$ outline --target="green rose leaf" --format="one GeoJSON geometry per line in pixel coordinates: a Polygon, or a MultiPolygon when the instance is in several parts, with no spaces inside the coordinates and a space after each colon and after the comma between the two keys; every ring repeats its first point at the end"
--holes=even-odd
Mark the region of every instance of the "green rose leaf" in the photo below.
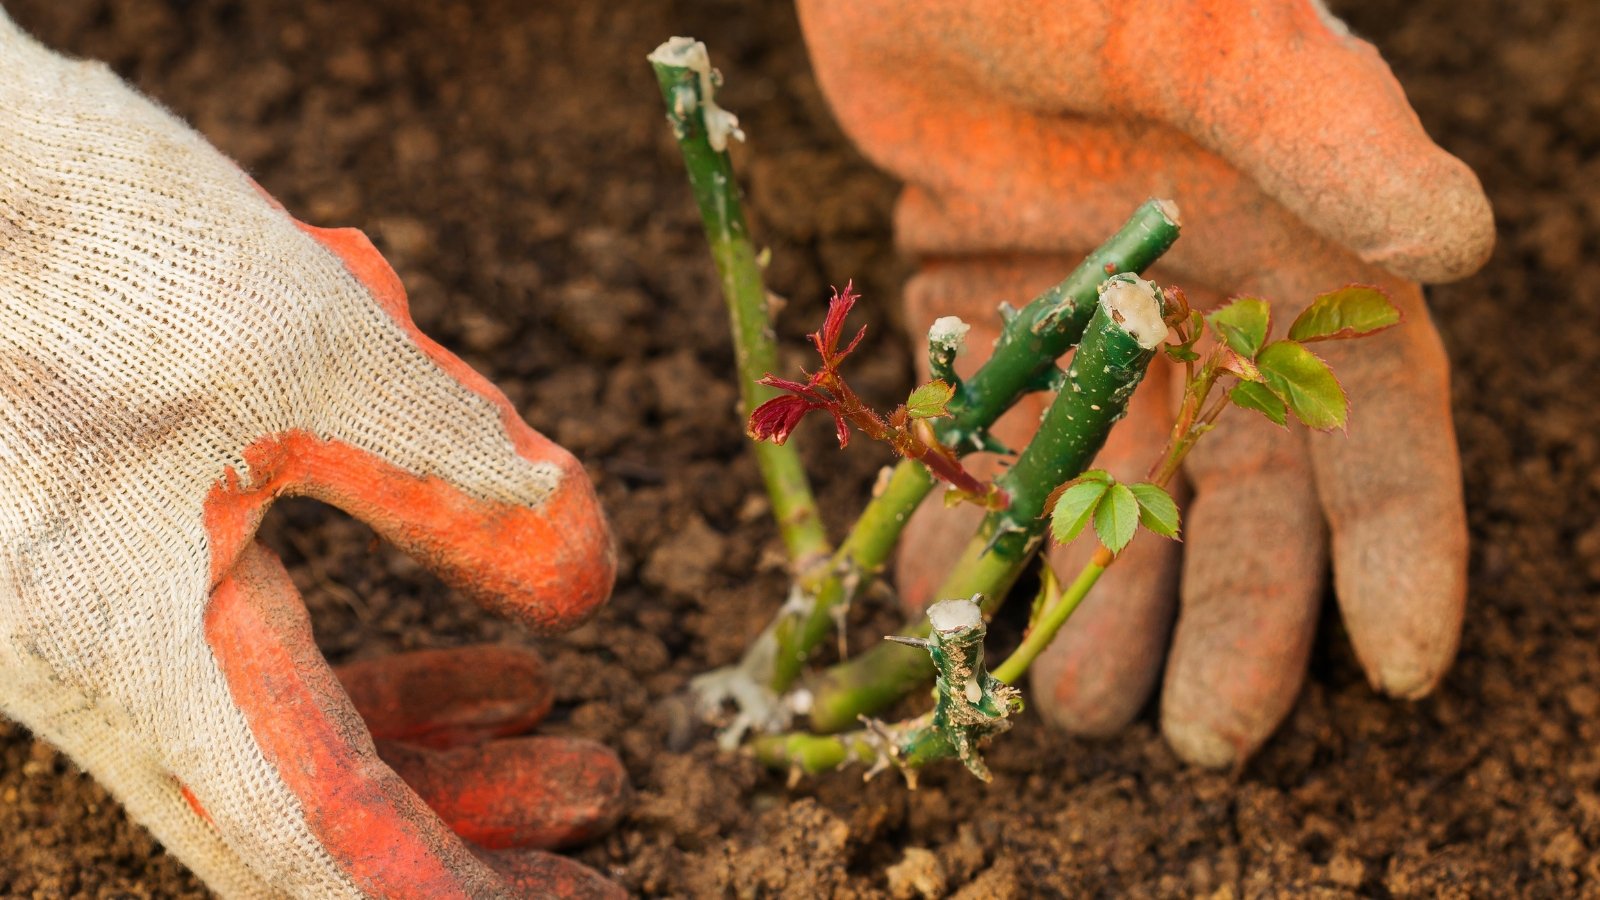
{"type": "Polygon", "coordinates": [[[913,419],[928,419],[942,417],[948,414],[947,406],[953,397],[955,390],[954,386],[942,380],[934,380],[915,389],[906,402],[907,413],[913,419]]]}
{"type": "Polygon", "coordinates": [[[1256,298],[1239,298],[1216,310],[1207,317],[1207,322],[1223,339],[1229,347],[1247,359],[1253,359],[1261,348],[1270,328],[1270,308],[1266,301],[1256,298]]]}
{"type": "Polygon", "coordinates": [[[1108,488],[1107,483],[1097,480],[1083,480],[1066,486],[1057,499],[1051,517],[1051,531],[1057,542],[1065,544],[1075,539],[1092,518],[1096,508],[1108,488]]]}
{"type": "Polygon", "coordinates": [[[1176,538],[1180,528],[1180,514],[1176,503],[1169,493],[1157,485],[1147,482],[1130,485],[1129,489],[1137,501],[1139,509],[1139,521],[1149,530],[1166,538],[1176,538]]]}
{"type": "Polygon", "coordinates": [[[1350,285],[1343,288],[1320,295],[1296,318],[1289,331],[1289,339],[1302,342],[1358,337],[1381,331],[1398,324],[1402,318],[1400,312],[1378,288],[1361,285],[1350,285]]]}
{"type": "Polygon", "coordinates": [[[1274,342],[1263,349],[1255,360],[1266,384],[1297,418],[1309,427],[1320,430],[1331,430],[1345,427],[1348,409],[1346,395],[1326,363],[1298,342],[1288,340],[1274,342]]]}
{"type": "Polygon", "coordinates": [[[1093,469],[1084,471],[1077,477],[1058,486],[1047,496],[1043,509],[1043,515],[1051,515],[1058,502],[1064,493],[1083,482],[1095,482],[1105,485],[1109,485],[1115,481],[1107,470],[1093,469]]]}
{"type": "Polygon", "coordinates": [[[1229,398],[1234,405],[1244,409],[1259,412],[1279,426],[1286,426],[1287,410],[1285,404],[1263,384],[1246,382],[1236,385],[1229,393],[1229,398]]]}
{"type": "Polygon", "coordinates": [[[1127,485],[1116,483],[1106,487],[1104,493],[1094,511],[1093,517],[1095,530],[1102,543],[1114,553],[1118,553],[1128,545],[1134,535],[1139,521],[1139,505],[1133,492],[1127,485]]]}

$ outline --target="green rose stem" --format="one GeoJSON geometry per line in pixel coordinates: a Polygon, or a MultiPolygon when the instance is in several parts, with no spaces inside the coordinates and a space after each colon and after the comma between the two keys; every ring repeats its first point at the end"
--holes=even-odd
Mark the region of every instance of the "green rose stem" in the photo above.
{"type": "MultiPolygon", "coordinates": [[[[763,442],[756,447],[757,458],[789,556],[801,574],[791,599],[734,670],[708,674],[696,688],[706,700],[729,694],[756,716],[755,723],[767,727],[786,716],[771,709],[779,693],[794,683],[811,651],[829,634],[837,610],[865,585],[885,563],[910,515],[936,484],[923,465],[903,460],[873,498],[842,545],[831,556],[814,499],[794,447],[763,442]]],[[[703,43],[675,37],[650,55],[685,163],[728,304],[740,374],[742,407],[748,412],[775,393],[756,383],[760,376],[777,368],[764,288],[726,150],[727,137],[739,135],[734,118],[715,104],[713,74],[703,43]]],[[[1024,393],[1051,386],[1055,359],[1072,346],[1093,308],[1094,290],[1108,273],[1144,270],[1179,236],[1178,213],[1169,201],[1146,202],[1116,235],[1088,258],[1064,281],[1043,294],[1009,320],[991,360],[972,378],[960,385],[950,405],[952,416],[938,424],[939,437],[962,453],[990,447],[986,428],[1024,393]]]]}
{"type": "Polygon", "coordinates": [[[838,769],[851,762],[874,766],[882,756],[882,750],[873,733],[861,730],[843,734],[817,735],[803,732],[761,735],[751,740],[750,750],[763,765],[774,770],[786,770],[799,775],[813,775],[838,769]]]}
{"type": "MultiPolygon", "coordinates": [[[[1056,370],[1054,361],[1076,344],[1096,306],[1096,291],[1109,274],[1142,271],[1155,262],[1178,238],[1180,225],[1176,207],[1169,201],[1147,200],[1115,235],[1082,262],[1065,280],[1045,291],[1007,321],[991,358],[971,378],[957,384],[957,392],[949,405],[950,417],[936,423],[938,438],[961,453],[990,448],[987,428],[1024,394],[1047,387],[1056,370]]],[[[812,650],[824,640],[834,625],[834,610],[861,590],[885,564],[909,518],[937,482],[924,466],[910,460],[902,460],[874,495],[828,564],[802,576],[797,592],[810,602],[787,604],[767,630],[759,662],[771,666],[766,682],[773,691],[782,692],[794,684],[812,650]]]]}
{"type": "MultiPolygon", "coordinates": [[[[1029,628],[1021,644],[991,675],[1004,684],[1015,684],[1054,638],[1104,572],[1118,557],[1102,544],[1058,597],[1051,597],[1050,585],[1046,585],[1046,605],[1029,628]]],[[[1227,405],[1226,398],[1207,408],[1204,403],[1222,372],[1213,364],[1207,364],[1197,378],[1192,374],[1187,380],[1185,398],[1163,454],[1151,468],[1148,481],[1164,489],[1174,476],[1197,440],[1213,426],[1217,417],[1227,405]]]]}
{"type": "Polygon", "coordinates": [[[748,747],[757,760],[770,769],[790,772],[794,778],[836,770],[854,762],[866,765],[870,776],[890,764],[899,768],[914,787],[916,769],[931,762],[957,756],[955,746],[934,728],[932,712],[892,726],[874,722],[870,728],[835,734],[790,733],[761,735],[752,740],[748,747]]]}
{"type": "Polygon", "coordinates": [[[832,770],[852,761],[870,764],[869,774],[889,764],[900,768],[914,788],[918,767],[943,758],[958,757],[976,777],[987,782],[991,777],[977,750],[990,737],[1011,728],[1010,715],[1021,708],[1019,692],[988,675],[983,666],[983,644],[986,628],[980,607],[971,600],[955,599],[934,604],[929,610],[930,639],[891,638],[924,649],[935,669],[937,700],[934,710],[919,718],[892,726],[872,721],[867,729],[841,735],[770,735],[757,738],[752,745],[757,758],[770,767],[786,768],[796,775],[832,770]]]}
{"type": "Polygon", "coordinates": [[[1028,630],[1023,641],[1004,662],[991,673],[996,680],[1006,684],[1015,684],[1041,652],[1053,641],[1056,635],[1106,569],[1115,559],[1115,555],[1102,545],[1067,587],[1057,598],[1052,591],[1045,590],[1046,606],[1028,630]]]}
{"type": "MultiPolygon", "coordinates": [[[[756,383],[763,376],[778,369],[776,347],[760,268],[742,208],[726,144],[729,137],[743,138],[734,116],[716,105],[714,91],[720,77],[712,71],[704,44],[689,38],[674,37],[649,55],[668,111],[667,117],[684,159],[731,320],[739,377],[741,404],[744,416],[779,392],[756,383]]],[[[830,554],[830,545],[796,447],[765,442],[755,445],[756,458],[788,556],[799,571],[830,554]]]]}
{"type": "MultiPolygon", "coordinates": [[[[910,516],[937,483],[923,464],[902,459],[879,486],[833,557],[800,573],[787,601],[736,665],[703,674],[690,685],[702,712],[714,715],[728,699],[739,709],[723,733],[723,746],[735,747],[747,728],[774,732],[787,727],[793,713],[781,695],[795,683],[812,651],[837,627],[836,617],[884,566],[910,516]]],[[[1055,361],[1076,343],[1097,306],[1097,290],[1111,273],[1139,272],[1151,265],[1178,239],[1180,227],[1178,211],[1170,201],[1152,200],[1143,203],[1113,237],[1087,257],[1068,277],[1007,318],[993,356],[969,379],[959,382],[949,370],[939,373],[958,388],[948,407],[950,416],[938,422],[938,438],[962,453],[991,447],[986,428],[1027,392],[1061,386],[1055,361]]],[[[954,349],[936,344],[931,348],[935,365],[948,370],[954,349]]],[[[980,557],[982,546],[968,549],[968,556],[980,557]]],[[[992,565],[979,559],[973,566],[992,565]]]]}
{"type": "MultiPolygon", "coordinates": [[[[982,595],[986,614],[1000,603],[1039,546],[1046,530],[1045,505],[1052,490],[1084,472],[1104,443],[1112,425],[1123,417],[1130,397],[1167,332],[1154,286],[1131,275],[1120,275],[1105,282],[1062,385],[1037,432],[1016,463],[996,480],[1012,501],[1007,508],[989,513],[935,596],[948,598],[982,595]]],[[[859,716],[881,709],[928,679],[933,668],[927,654],[887,643],[827,671],[808,684],[810,730],[821,733],[839,732],[855,724],[859,716]]],[[[928,633],[925,617],[902,632],[904,636],[923,637],[928,633]]]]}
{"type": "MultiPolygon", "coordinates": [[[[1398,323],[1399,313],[1381,292],[1357,285],[1320,295],[1290,328],[1291,339],[1262,347],[1271,323],[1264,303],[1258,300],[1239,300],[1203,319],[1178,298],[1173,314],[1180,343],[1166,347],[1172,358],[1185,362],[1185,397],[1162,455],[1152,467],[1144,486],[1164,490],[1200,437],[1211,430],[1222,411],[1232,404],[1253,410],[1282,426],[1289,411],[1306,424],[1326,422],[1327,429],[1344,423],[1346,400],[1324,365],[1299,379],[1299,392],[1271,388],[1271,378],[1293,381],[1293,374],[1281,370],[1282,354],[1271,356],[1266,348],[1280,344],[1303,350],[1302,341],[1354,338],[1375,333],[1398,323]],[[1197,372],[1192,347],[1208,324],[1221,330],[1227,344],[1215,346],[1197,372]],[[1246,389],[1265,382],[1278,400],[1276,407],[1246,389]],[[1223,378],[1239,379],[1236,386],[1215,399],[1210,396],[1223,378]],[[1264,358],[1281,367],[1267,372],[1259,364],[1264,358]]],[[[938,758],[959,755],[980,778],[985,771],[960,749],[1008,727],[1003,716],[968,720],[987,728],[966,738],[950,729],[951,718],[940,713],[961,701],[956,691],[959,679],[951,677],[940,654],[939,608],[968,601],[944,601],[928,611],[935,641],[923,642],[908,638],[890,638],[904,643],[925,644],[939,669],[936,711],[895,725],[868,720],[868,729],[830,735],[781,735],[758,738],[753,747],[758,758],[771,767],[789,769],[792,776],[831,770],[852,761],[870,763],[875,769],[893,762],[915,783],[913,767],[938,758]]],[[[1012,704],[1006,686],[1018,680],[1055,636],[1116,556],[1103,544],[1063,592],[1048,569],[1023,644],[999,667],[976,683],[1012,704]]],[[[1167,514],[1151,511],[1142,497],[1138,500],[1140,521],[1159,534],[1174,536],[1178,526],[1175,507],[1167,514]]],[[[1070,518],[1069,533],[1083,529],[1084,522],[1070,518]]],[[[973,697],[975,685],[968,681],[963,693],[973,697]]],[[[981,660],[966,673],[982,673],[981,660]]],[[[1096,512],[1095,529],[1105,539],[1096,512]]],[[[1120,547],[1133,535],[1114,539],[1120,547]]]]}

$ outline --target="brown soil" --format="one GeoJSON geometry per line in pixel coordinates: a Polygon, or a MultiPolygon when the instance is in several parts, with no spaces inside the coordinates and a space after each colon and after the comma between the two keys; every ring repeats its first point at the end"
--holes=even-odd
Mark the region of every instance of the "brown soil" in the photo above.
{"type": "MultiPolygon", "coordinates": [[[[1584,78],[1600,40],[1600,6],[1586,0],[1436,0],[1335,3],[1390,59],[1432,134],[1480,172],[1498,211],[1503,240],[1483,275],[1432,294],[1452,354],[1473,538],[1471,612],[1458,665],[1435,697],[1411,705],[1380,699],[1366,685],[1332,616],[1321,630],[1312,675],[1294,715],[1254,762],[1232,778],[1180,766],[1148,719],[1111,742],[1065,740],[1029,717],[990,754],[996,782],[986,788],[951,766],[928,772],[914,794],[894,779],[841,774],[790,789],[746,760],[721,756],[671,698],[692,674],[732,660],[778,602],[783,579],[772,563],[776,543],[733,409],[724,324],[698,228],[643,57],[665,35],[703,36],[734,83],[725,95],[755,138],[742,157],[759,231],[774,246],[773,287],[795,300],[782,326],[791,346],[820,310],[826,283],[854,276],[870,298],[874,333],[858,380],[879,401],[909,384],[909,362],[888,319],[906,270],[891,257],[886,225],[895,186],[862,162],[831,122],[811,78],[787,1],[689,0],[613,3],[68,0],[9,0],[12,15],[55,47],[102,59],[192,122],[308,221],[366,228],[406,279],[420,324],[502,385],[532,423],[586,459],[614,518],[624,560],[616,597],[596,622],[540,646],[559,672],[557,730],[618,746],[640,795],[629,819],[579,856],[639,893],[684,896],[874,896],[942,883],[959,896],[1274,894],[1565,896],[1600,886],[1600,406],[1589,398],[1600,372],[1600,84],[1584,78]]],[[[95,784],[19,727],[0,723],[0,896],[181,896],[204,890],[95,784]]],[[[335,660],[475,641],[524,639],[456,598],[360,525],[313,503],[283,504],[265,530],[305,592],[325,650],[335,660]]],[[[869,449],[841,455],[810,440],[828,508],[847,514],[882,460],[869,449]]],[[[853,625],[861,642],[893,622],[888,612],[860,609],[853,625]]]]}

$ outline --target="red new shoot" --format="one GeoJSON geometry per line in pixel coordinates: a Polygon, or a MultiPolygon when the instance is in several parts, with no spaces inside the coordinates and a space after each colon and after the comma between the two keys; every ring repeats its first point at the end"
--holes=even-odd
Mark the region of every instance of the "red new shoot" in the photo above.
{"type": "Polygon", "coordinates": [[[937,440],[929,421],[949,415],[948,406],[957,388],[942,380],[933,380],[915,389],[908,398],[886,417],[873,410],[850,387],[840,371],[840,364],[855,350],[867,332],[863,325],[847,345],[840,349],[845,320],[859,297],[849,282],[842,291],[835,288],[822,329],[809,335],[822,364],[803,383],[766,374],[758,383],[787,392],[760,405],[750,415],[746,431],[752,439],[783,444],[807,413],[826,410],[833,418],[840,447],[848,446],[851,426],[869,438],[890,445],[899,456],[921,462],[934,475],[952,486],[960,497],[992,509],[1004,507],[1009,500],[1003,490],[970,474],[962,465],[953,450],[937,440]]]}

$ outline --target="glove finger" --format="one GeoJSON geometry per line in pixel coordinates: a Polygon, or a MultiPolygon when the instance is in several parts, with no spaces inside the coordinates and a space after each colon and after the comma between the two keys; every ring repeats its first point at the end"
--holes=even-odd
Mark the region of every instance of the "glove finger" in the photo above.
{"type": "Polygon", "coordinates": [[[1402,325],[1361,341],[1315,345],[1341,379],[1350,399],[1349,434],[1312,435],[1309,443],[1318,492],[1330,526],[1335,584],[1341,611],[1357,654],[1376,689],[1413,699],[1432,691],[1454,657],[1464,614],[1468,543],[1459,457],[1450,407],[1448,361],[1417,286],[1392,282],[1385,286],[1404,314],[1402,325]]]}
{"type": "Polygon", "coordinates": [[[958,108],[936,122],[937,135],[914,131],[916,153],[904,160],[908,183],[896,212],[897,241],[907,253],[935,259],[986,254],[1034,254],[1055,257],[1062,247],[1093,248],[1122,225],[1139,202],[1152,195],[1174,199],[1182,217],[1182,236],[1162,258],[1161,268],[1187,288],[1205,285],[1231,290],[1254,273],[1282,268],[1310,271],[1343,267],[1346,272],[1365,268],[1358,258],[1313,229],[1228,162],[1171,128],[1141,120],[1041,119],[1033,112],[1000,105],[992,109],[958,108]],[[965,137],[978,127],[1008,134],[1006,142],[974,143],[965,137]]]}
{"type": "MultiPolygon", "coordinates": [[[[1149,697],[1161,669],[1176,604],[1181,544],[1141,530],[1034,664],[1031,677],[1036,701],[1048,719],[1074,734],[1102,736],[1116,732],[1133,720],[1149,697]]],[[[1114,428],[1094,464],[1123,482],[1143,481],[1171,428],[1167,385],[1170,369],[1158,359],[1131,400],[1128,416],[1114,428]]],[[[1071,544],[1051,551],[1050,561],[1058,576],[1069,582],[1100,546],[1092,534],[1085,534],[1071,544]]],[[[1172,494],[1182,499],[1182,485],[1173,485],[1172,494]]]]}
{"type": "Polygon", "coordinates": [[[1403,314],[1401,325],[1362,340],[1311,345],[1333,367],[1350,400],[1348,433],[1309,436],[1309,451],[1318,494],[1330,528],[1336,594],[1354,647],[1373,686],[1388,693],[1413,699],[1434,688],[1454,657],[1464,614],[1468,544],[1459,458],[1449,400],[1449,362],[1418,286],[1354,262],[1333,261],[1315,268],[1283,267],[1257,276],[1244,285],[1247,291],[1289,303],[1274,303],[1276,317],[1283,321],[1314,295],[1356,277],[1381,286],[1403,314]]]}
{"type": "Polygon", "coordinates": [[[475,855],[498,874],[513,890],[528,898],[558,897],[573,900],[621,900],[628,895],[622,888],[591,869],[573,860],[554,854],[536,850],[493,850],[473,848],[475,855]]]}
{"type": "Polygon", "coordinates": [[[436,751],[387,740],[376,743],[379,756],[462,838],[488,849],[519,847],[546,849],[583,842],[605,831],[619,819],[630,793],[625,770],[610,749],[591,741],[556,737],[524,737],[436,751]]]}
{"type": "Polygon", "coordinates": [[[304,606],[280,560],[269,550],[252,542],[214,590],[203,622],[206,640],[269,774],[241,779],[235,771],[216,777],[186,778],[195,807],[233,839],[253,840],[255,830],[278,827],[262,823],[263,817],[302,816],[310,841],[286,841],[256,855],[255,863],[281,869],[263,875],[274,884],[306,883],[306,871],[331,864],[339,877],[365,896],[493,896],[504,890],[499,881],[392,770],[381,762],[357,713],[315,645],[304,606]]]}
{"type": "Polygon", "coordinates": [[[316,427],[274,435],[244,450],[255,497],[301,492],[343,508],[495,612],[541,631],[565,629],[586,617],[610,593],[616,558],[606,523],[589,479],[570,454],[527,427],[498,389],[415,328],[398,278],[362,234],[352,229],[324,230],[303,226],[342,274],[334,284],[353,296],[339,308],[343,318],[325,336],[324,371],[307,379],[333,389],[317,401],[316,427]]]}
{"type": "Polygon", "coordinates": [[[1493,214],[1472,170],[1430,140],[1387,65],[1372,45],[1355,37],[1316,0],[1261,4],[1248,0],[1212,0],[1174,4],[1166,0],[1142,0],[1113,17],[1100,50],[1105,93],[1112,110],[1169,123],[1226,160],[1318,232],[1355,251],[1365,261],[1422,281],[1448,281],[1468,276],[1486,261],[1494,240],[1493,214]]]}
{"type": "Polygon", "coordinates": [[[1188,508],[1180,609],[1162,695],[1162,728],[1177,753],[1190,762],[1212,767],[1239,765],[1264,742],[1291,708],[1305,674],[1322,588],[1326,558],[1326,532],[1300,440],[1259,417],[1233,412],[1191,452],[1187,473],[1194,492],[1188,508]]]}
{"type": "Polygon", "coordinates": [[[1364,259],[1424,281],[1462,278],[1485,262],[1493,240],[1493,216],[1471,170],[1430,141],[1387,67],[1370,45],[1350,36],[1315,0],[1262,4],[1240,0],[1147,0],[1118,4],[1054,4],[1046,15],[1031,2],[909,4],[898,0],[807,0],[799,5],[818,79],[845,128],[873,161],[903,179],[910,187],[897,217],[898,237],[915,253],[971,253],[982,249],[1044,252],[1097,245],[1140,199],[1150,195],[1174,197],[1195,227],[1215,225],[1219,243],[1182,241],[1175,254],[1205,266],[1208,254],[1224,253],[1208,282],[1221,285],[1272,256],[1228,248],[1224,218],[1247,224],[1274,206],[1331,242],[1354,248],[1364,259]]]}
{"type": "Polygon", "coordinates": [[[459,648],[415,651],[384,658],[360,661],[336,667],[336,674],[375,741],[396,740],[423,747],[438,749],[528,732],[549,712],[554,700],[540,657],[530,649],[508,645],[478,645],[459,648]]]}

